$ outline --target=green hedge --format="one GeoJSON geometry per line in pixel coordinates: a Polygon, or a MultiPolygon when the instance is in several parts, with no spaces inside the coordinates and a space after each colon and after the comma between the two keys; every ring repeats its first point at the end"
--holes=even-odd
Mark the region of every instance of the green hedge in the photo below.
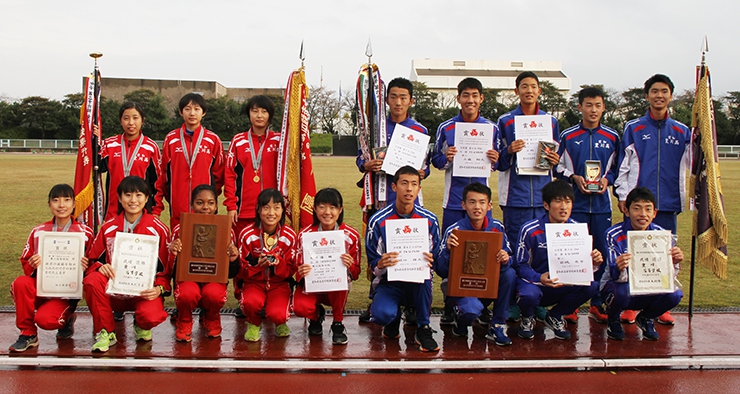
{"type": "Polygon", "coordinates": [[[333,143],[332,134],[324,133],[318,134],[313,132],[310,136],[311,140],[311,150],[312,154],[331,154],[333,150],[333,143]]]}

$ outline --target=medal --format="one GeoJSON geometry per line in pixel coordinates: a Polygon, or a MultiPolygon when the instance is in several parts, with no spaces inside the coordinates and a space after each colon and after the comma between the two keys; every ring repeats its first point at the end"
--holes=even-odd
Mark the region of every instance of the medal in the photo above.
{"type": "Polygon", "coordinates": [[[260,179],[259,175],[255,175],[253,178],[253,180],[255,183],[259,183],[260,179]]]}
{"type": "Polygon", "coordinates": [[[272,250],[274,246],[275,246],[277,242],[277,238],[275,234],[271,235],[267,234],[264,234],[264,241],[265,245],[268,250],[272,250]]]}
{"type": "MultiPolygon", "coordinates": [[[[252,133],[251,129],[245,133],[247,133],[247,138],[251,152],[251,158],[252,164],[255,174],[253,180],[256,184],[260,182],[260,178],[259,174],[262,157],[264,149],[268,142],[268,133],[266,132],[264,136],[265,138],[259,150],[256,149],[251,135],[252,133]],[[255,157],[255,150],[258,153],[255,157]]],[[[259,136],[258,141],[259,143],[259,136]]]]}

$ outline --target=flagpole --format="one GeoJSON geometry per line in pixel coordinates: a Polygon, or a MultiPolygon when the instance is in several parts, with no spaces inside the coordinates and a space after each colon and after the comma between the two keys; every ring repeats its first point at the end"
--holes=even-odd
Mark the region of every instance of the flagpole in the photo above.
{"type": "MultiPolygon", "coordinates": [[[[688,311],[690,321],[693,316],[693,306],[694,298],[695,280],[696,258],[696,235],[692,230],[691,253],[691,267],[690,278],[689,301],[688,311]]],[[[702,44],[702,54],[699,74],[697,76],[697,88],[699,83],[699,82],[703,76],[706,65],[706,53],[709,51],[707,38],[705,34],[702,44]]],[[[692,136],[692,144],[695,137],[692,136]]]]}
{"type": "Polygon", "coordinates": [[[374,86],[373,78],[372,57],[373,55],[370,37],[366,47],[365,55],[368,57],[368,93],[367,97],[368,127],[370,139],[369,147],[371,152],[376,146],[376,134],[374,131],[375,127],[374,116],[375,112],[373,96],[373,84],[374,86]]]}
{"type": "MultiPolygon", "coordinates": [[[[99,170],[99,143],[98,134],[93,131],[92,140],[93,166],[92,176],[94,184],[93,185],[93,214],[92,227],[94,231],[97,231],[99,224],[99,208],[97,202],[98,200],[99,180],[97,175],[99,170]]],[[[100,92],[98,59],[104,55],[98,52],[93,52],[88,55],[95,60],[93,79],[94,77],[94,102],[92,114],[93,120],[93,125],[97,127],[98,133],[100,133],[99,116],[100,112],[99,103],[100,92]]]]}

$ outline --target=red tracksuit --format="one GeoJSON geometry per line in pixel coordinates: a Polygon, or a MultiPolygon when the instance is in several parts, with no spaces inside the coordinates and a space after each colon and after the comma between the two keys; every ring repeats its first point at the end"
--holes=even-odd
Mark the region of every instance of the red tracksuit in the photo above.
{"type": "Polygon", "coordinates": [[[257,259],[263,252],[268,253],[262,244],[263,236],[263,230],[250,225],[241,232],[239,245],[241,268],[237,279],[242,291],[240,306],[246,316],[248,322],[255,325],[260,325],[262,320],[260,313],[264,309],[266,318],[277,325],[287,322],[290,312],[289,308],[291,289],[289,281],[296,271],[294,263],[296,234],[293,229],[288,226],[278,226],[276,231],[279,236],[277,243],[269,253],[277,259],[278,264],[267,268],[257,266],[257,259]]]}
{"type": "MultiPolygon", "coordinates": [[[[20,258],[24,274],[13,281],[10,291],[16,308],[16,324],[20,331],[20,335],[37,335],[37,326],[46,330],[53,330],[62,328],[71,316],[73,310],[71,303],[77,304],[77,300],[58,298],[43,298],[37,297],[36,278],[36,270],[30,266],[29,259],[38,252],[38,231],[53,231],[55,218],[34,228],[30,234],[20,258]]],[[[90,248],[94,235],[90,227],[73,220],[68,231],[73,232],[84,232],[86,237],[85,246],[86,253],[90,248]]]]}
{"type": "MultiPolygon", "coordinates": [[[[177,281],[175,283],[174,297],[178,311],[178,319],[183,322],[192,322],[192,312],[196,307],[201,306],[206,312],[204,324],[207,328],[214,325],[220,326],[220,310],[224,305],[227,299],[227,289],[228,283],[177,281]]],[[[180,226],[178,225],[173,229],[170,243],[180,238],[180,226]]],[[[176,270],[175,268],[176,258],[171,253],[169,256],[173,279],[176,275],[176,270]]],[[[236,237],[233,229],[231,232],[231,239],[236,245],[236,237]]],[[[238,265],[238,259],[234,262],[238,265]]]]}
{"type": "Polygon", "coordinates": [[[190,212],[192,189],[201,184],[209,184],[215,187],[220,195],[224,182],[224,158],[222,142],[217,135],[201,126],[190,136],[185,131],[184,125],[179,129],[174,130],[167,134],[163,144],[159,178],[156,183],[155,205],[152,213],[159,216],[164,208],[163,199],[167,200],[170,206],[170,224],[173,229],[178,224],[181,212],[190,212]],[[188,154],[192,159],[197,141],[202,134],[201,146],[191,168],[185,157],[180,137],[182,129],[185,136],[184,141],[188,154]]]}
{"type": "Polygon", "coordinates": [[[250,135],[255,147],[250,146],[248,135],[251,130],[234,135],[229,147],[224,173],[225,180],[224,187],[224,205],[230,211],[238,211],[238,222],[234,229],[238,235],[245,227],[255,221],[257,198],[262,189],[277,188],[277,163],[280,134],[270,130],[263,136],[250,135]],[[262,156],[259,166],[255,171],[252,159],[258,157],[260,149],[262,149],[262,156]]]}
{"type": "MultiPolygon", "coordinates": [[[[103,328],[112,333],[116,325],[113,316],[113,311],[135,311],[136,325],[143,329],[148,330],[165,321],[168,315],[164,308],[162,296],[152,300],[146,300],[140,297],[119,297],[106,294],[106,289],[109,279],[98,271],[101,266],[109,262],[114,244],[116,234],[124,229],[124,212],[103,224],[91,248],[89,255],[91,262],[83,282],[85,298],[93,318],[94,332],[98,334],[103,328]]],[[[136,234],[159,236],[159,251],[157,272],[153,286],[162,286],[165,290],[164,297],[172,291],[169,279],[171,275],[171,268],[169,264],[167,243],[169,239],[169,231],[165,224],[153,215],[143,212],[140,221],[132,232],[136,234]]]]}
{"type": "MultiPolygon", "coordinates": [[[[329,305],[332,307],[333,322],[342,322],[344,309],[347,299],[348,291],[337,291],[318,293],[305,293],[305,282],[300,274],[296,274],[296,279],[299,283],[294,294],[293,305],[293,310],[296,316],[308,318],[315,321],[319,318],[317,306],[320,304],[329,305]]],[[[353,228],[343,223],[338,229],[344,231],[346,253],[353,257],[353,263],[348,269],[348,279],[351,281],[357,280],[361,270],[361,243],[359,233],[353,228]]],[[[299,233],[296,245],[296,265],[299,266],[304,263],[303,256],[302,239],[304,233],[319,231],[320,224],[308,226],[299,233]]]]}
{"type": "MultiPolygon", "coordinates": [[[[135,140],[127,141],[122,134],[110,137],[104,140],[101,152],[101,160],[99,172],[107,172],[106,183],[107,210],[105,220],[111,219],[118,214],[118,198],[117,187],[125,176],[122,157],[122,143],[126,143],[126,152],[131,165],[129,175],[139,176],[147,182],[153,195],[156,190],[155,184],[159,177],[161,154],[159,147],[152,139],[141,134],[135,140]],[[143,140],[136,156],[131,163],[131,156],[141,138],[143,140]]],[[[150,198],[146,206],[149,211],[154,205],[154,199],[150,198]]]]}

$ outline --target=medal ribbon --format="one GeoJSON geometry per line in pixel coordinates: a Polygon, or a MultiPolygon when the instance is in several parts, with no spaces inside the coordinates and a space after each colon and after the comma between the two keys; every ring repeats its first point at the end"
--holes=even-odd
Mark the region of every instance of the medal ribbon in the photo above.
{"type": "Polygon", "coordinates": [[[247,138],[250,146],[251,152],[251,159],[254,171],[255,171],[255,175],[259,175],[258,173],[261,162],[264,149],[267,144],[267,138],[268,134],[266,129],[265,135],[265,139],[259,149],[257,157],[255,157],[255,149],[251,135],[252,135],[251,129],[247,133],[247,138]]]}
{"type": "Polygon", "coordinates": [[[124,232],[129,233],[133,233],[133,231],[139,223],[141,219],[144,215],[142,214],[132,223],[128,222],[124,216],[124,232]]]}
{"type": "Polygon", "coordinates": [[[192,158],[189,154],[186,146],[185,139],[185,127],[183,126],[180,130],[180,140],[183,152],[185,159],[188,164],[190,170],[192,170],[193,165],[195,161],[200,148],[204,133],[201,126],[195,130],[193,136],[199,132],[197,131],[201,131],[198,137],[194,148],[192,158]]]}
{"type": "Polygon", "coordinates": [[[123,167],[124,171],[124,176],[127,177],[130,175],[130,172],[136,157],[143,142],[143,135],[140,134],[139,139],[134,150],[132,151],[130,162],[127,155],[126,148],[127,142],[124,136],[122,134],[121,140],[122,162],[123,167]]]}
{"type": "MultiPolygon", "coordinates": [[[[62,228],[61,232],[68,232],[70,228],[72,223],[72,219],[70,219],[66,225],[62,228]]],[[[55,218],[52,230],[54,232],[60,231],[58,228],[56,218],[55,218]]]]}

